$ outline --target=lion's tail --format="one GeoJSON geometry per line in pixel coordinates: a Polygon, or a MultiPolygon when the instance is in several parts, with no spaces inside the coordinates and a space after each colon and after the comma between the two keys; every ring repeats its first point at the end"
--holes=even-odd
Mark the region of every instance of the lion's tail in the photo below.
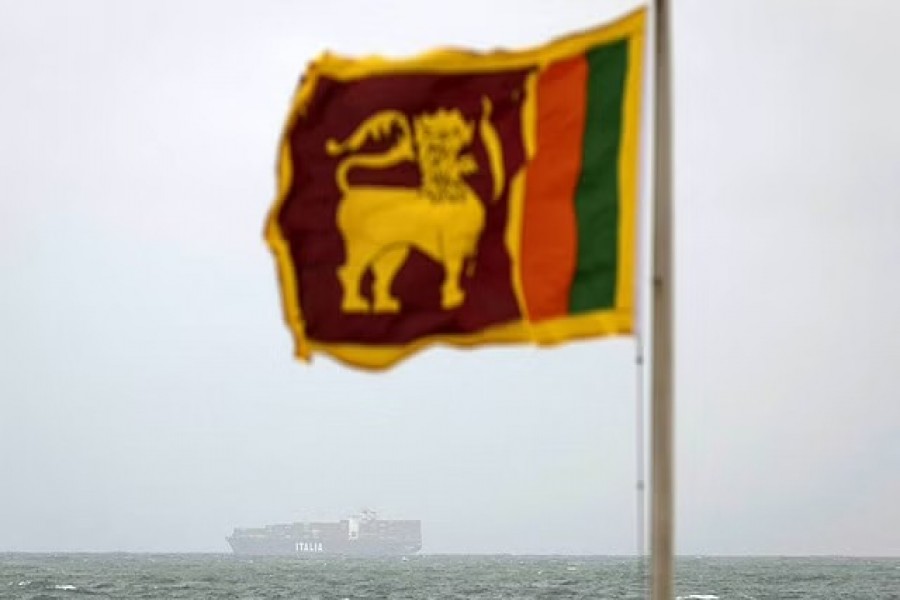
{"type": "Polygon", "coordinates": [[[389,150],[373,154],[366,154],[346,157],[338,165],[336,176],[338,185],[342,192],[348,191],[349,187],[347,176],[350,169],[355,166],[363,166],[373,168],[382,168],[393,165],[405,160],[415,160],[415,155],[412,140],[412,133],[406,115],[398,111],[386,110],[375,114],[359,125],[355,131],[342,142],[330,138],[326,143],[326,151],[329,155],[334,156],[359,150],[370,138],[377,141],[394,133],[395,128],[399,128],[400,132],[396,142],[389,150]]]}
{"type": "Polygon", "coordinates": [[[499,199],[503,189],[505,177],[502,146],[498,135],[490,120],[492,105],[490,99],[485,96],[482,99],[483,110],[480,125],[480,132],[482,140],[487,151],[493,182],[493,201],[499,199]]]}

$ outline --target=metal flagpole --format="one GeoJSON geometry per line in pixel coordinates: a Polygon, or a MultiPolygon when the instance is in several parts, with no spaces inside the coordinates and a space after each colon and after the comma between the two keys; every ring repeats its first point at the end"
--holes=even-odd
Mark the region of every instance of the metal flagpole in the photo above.
{"type": "Polygon", "coordinates": [[[654,192],[652,293],[651,452],[651,600],[673,600],[674,535],[673,477],[673,304],[674,288],[673,270],[671,146],[671,108],[668,0],[654,0],[655,42],[654,75],[654,192]]]}

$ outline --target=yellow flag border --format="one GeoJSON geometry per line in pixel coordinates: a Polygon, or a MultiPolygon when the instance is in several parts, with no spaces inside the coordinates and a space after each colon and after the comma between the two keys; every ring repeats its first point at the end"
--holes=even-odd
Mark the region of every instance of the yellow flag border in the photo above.
{"type": "MultiPolygon", "coordinates": [[[[277,167],[277,194],[266,221],[265,238],[276,260],[285,320],[293,335],[296,357],[309,363],[314,353],[323,353],[352,366],[375,370],[385,369],[426,347],[437,344],[465,347],[480,345],[533,342],[546,346],[576,339],[632,333],[634,324],[635,244],[638,173],[638,146],[643,74],[643,47],[646,11],[642,8],[612,23],[561,38],[544,45],[524,51],[499,50],[484,53],[452,48],[439,49],[409,59],[390,59],[378,56],[354,59],[326,52],[310,65],[293,99],[281,137],[277,167]],[[526,68],[544,69],[550,63],[580,55],[594,46],[624,39],[628,41],[629,63],[625,94],[619,173],[621,200],[616,304],[614,308],[566,316],[537,323],[528,322],[519,275],[521,217],[524,200],[524,181],[521,172],[514,177],[519,183],[510,187],[510,216],[506,241],[512,264],[513,285],[523,319],[467,334],[445,334],[422,337],[405,344],[375,345],[318,342],[307,337],[302,312],[298,300],[298,285],[288,243],[276,219],[292,184],[294,170],[290,152],[289,134],[296,120],[305,113],[320,76],[346,81],[384,74],[423,73],[474,73],[526,68]]],[[[528,158],[534,153],[536,111],[532,84],[522,112],[523,130],[528,158]]]]}

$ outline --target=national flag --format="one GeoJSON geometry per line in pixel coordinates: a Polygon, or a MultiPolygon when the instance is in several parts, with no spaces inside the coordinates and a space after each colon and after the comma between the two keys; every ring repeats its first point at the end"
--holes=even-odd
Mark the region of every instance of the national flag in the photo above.
{"type": "Polygon", "coordinates": [[[266,237],[277,259],[285,315],[301,359],[320,351],[356,366],[381,369],[434,342],[467,347],[485,343],[533,342],[545,345],[577,338],[632,332],[634,317],[637,172],[645,12],[641,10],[608,26],[572,35],[528,51],[477,53],[445,48],[408,60],[342,58],[327,53],[311,64],[298,89],[283,133],[278,172],[279,192],[267,222],[266,237]]]}

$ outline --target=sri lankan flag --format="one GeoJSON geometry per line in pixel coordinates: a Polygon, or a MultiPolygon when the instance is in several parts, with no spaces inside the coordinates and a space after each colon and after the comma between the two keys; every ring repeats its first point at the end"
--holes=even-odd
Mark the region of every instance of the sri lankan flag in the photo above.
{"type": "Polygon", "coordinates": [[[556,343],[571,339],[631,332],[633,327],[638,139],[645,13],[640,11],[612,24],[526,51],[481,53],[444,49],[406,60],[341,58],[327,53],[310,65],[294,98],[280,148],[278,196],[267,220],[266,238],[277,260],[286,321],[294,334],[297,356],[306,360],[319,351],[356,366],[382,369],[433,342],[461,346],[515,342],[556,343]]]}

